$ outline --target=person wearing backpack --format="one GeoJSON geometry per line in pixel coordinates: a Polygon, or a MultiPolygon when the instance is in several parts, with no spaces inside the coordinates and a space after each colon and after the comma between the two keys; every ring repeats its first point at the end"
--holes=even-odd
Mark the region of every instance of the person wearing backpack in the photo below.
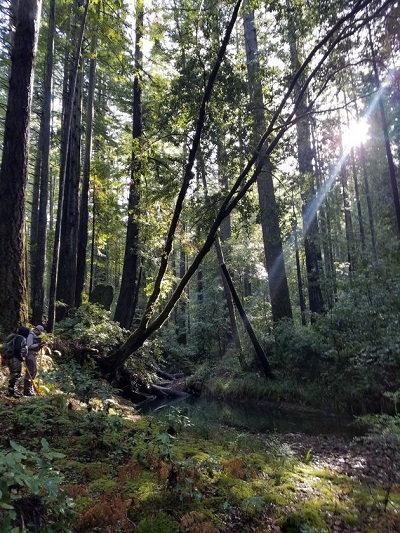
{"type": "Polygon", "coordinates": [[[44,328],[41,324],[29,331],[29,335],[27,337],[27,349],[28,351],[25,362],[26,364],[26,372],[24,378],[24,396],[34,396],[35,393],[33,385],[33,381],[37,374],[37,358],[39,350],[43,347],[46,343],[41,340],[40,335],[44,332],[44,328]]]}
{"type": "Polygon", "coordinates": [[[28,352],[27,345],[27,338],[30,332],[29,328],[23,326],[19,328],[17,333],[14,333],[8,336],[3,347],[3,356],[10,372],[8,390],[8,395],[12,397],[18,398],[22,396],[19,390],[18,385],[21,377],[22,369],[22,364],[24,357],[26,357],[28,352]]]}

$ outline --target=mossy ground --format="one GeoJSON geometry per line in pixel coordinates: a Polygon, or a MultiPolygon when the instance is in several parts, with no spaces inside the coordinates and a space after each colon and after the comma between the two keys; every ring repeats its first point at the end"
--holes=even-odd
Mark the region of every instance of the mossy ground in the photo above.
{"type": "MultiPolygon", "coordinates": [[[[276,435],[260,435],[239,433],[222,427],[209,427],[202,431],[183,421],[179,415],[163,423],[152,417],[137,416],[131,405],[115,396],[111,401],[92,401],[89,406],[69,396],[54,392],[43,396],[16,400],[0,396],[0,447],[7,451],[10,439],[32,450],[38,449],[41,438],[46,438],[52,450],[60,452],[65,456],[55,461],[54,466],[63,476],[62,488],[74,502],[73,513],[65,517],[63,528],[52,531],[101,532],[133,531],[143,533],[195,532],[203,533],[226,532],[303,531],[373,531],[388,532],[400,531],[400,488],[395,483],[391,484],[388,498],[386,477],[374,479],[365,472],[372,460],[363,460],[361,443],[353,453],[349,441],[339,450],[329,441],[322,452],[316,442],[306,442],[303,447],[295,446],[306,437],[299,434],[289,442],[276,435]]],[[[51,524],[47,522],[42,531],[51,531],[51,524]]]]}

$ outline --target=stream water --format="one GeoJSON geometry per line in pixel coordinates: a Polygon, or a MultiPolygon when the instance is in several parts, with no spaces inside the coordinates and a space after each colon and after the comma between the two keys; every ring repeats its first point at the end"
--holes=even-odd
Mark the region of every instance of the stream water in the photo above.
{"type": "Polygon", "coordinates": [[[352,417],[341,415],[332,415],[319,412],[311,412],[296,408],[283,407],[275,404],[260,404],[248,402],[244,404],[235,404],[202,398],[198,399],[189,398],[160,403],[153,402],[141,407],[138,411],[161,419],[173,416],[185,416],[195,425],[207,423],[213,425],[229,427],[241,431],[261,433],[303,433],[311,435],[345,435],[350,437],[361,435],[364,431],[360,426],[356,425],[352,417]]]}

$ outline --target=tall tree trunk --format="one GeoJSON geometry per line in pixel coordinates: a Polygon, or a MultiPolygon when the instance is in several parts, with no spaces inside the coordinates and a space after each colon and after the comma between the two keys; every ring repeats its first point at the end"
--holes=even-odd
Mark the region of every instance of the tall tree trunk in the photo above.
{"type": "Polygon", "coordinates": [[[60,256],[62,259],[59,264],[59,277],[57,286],[56,297],[58,301],[63,302],[64,305],[58,307],[56,311],[56,320],[58,321],[65,317],[68,309],[73,308],[75,304],[76,278],[77,272],[78,229],[79,219],[79,195],[81,160],[81,104],[82,86],[83,76],[80,70],[77,79],[73,107],[72,111],[73,115],[72,119],[69,144],[67,170],[65,184],[63,208],[60,241],[60,256]]]}
{"type": "Polygon", "coordinates": [[[369,225],[370,229],[371,237],[371,242],[373,254],[375,262],[378,258],[377,246],[376,241],[375,222],[372,203],[368,174],[366,164],[365,149],[363,143],[360,146],[360,156],[363,175],[363,179],[367,204],[369,225]]]}
{"type": "MultiPolygon", "coordinates": [[[[88,236],[89,214],[88,206],[89,200],[90,177],[92,149],[93,123],[95,83],[96,65],[96,57],[90,58],[89,75],[89,82],[87,100],[86,132],[85,141],[85,148],[83,168],[83,175],[79,214],[80,214],[78,238],[77,269],[75,300],[75,306],[78,307],[82,304],[82,297],[86,274],[86,261],[88,236]]],[[[92,56],[95,52],[96,48],[96,39],[94,39],[91,46],[92,56]]]]}
{"type": "Polygon", "coordinates": [[[385,147],[388,165],[389,177],[392,193],[393,203],[398,232],[400,238],[400,200],[395,167],[390,142],[390,138],[385,109],[382,96],[382,87],[377,66],[375,50],[373,44],[371,29],[370,24],[368,24],[369,40],[369,45],[371,53],[372,63],[377,92],[380,93],[378,101],[385,147]]]}
{"type": "MultiPolygon", "coordinates": [[[[257,179],[258,191],[266,266],[268,274],[270,299],[273,321],[276,322],[283,318],[292,318],[292,311],[283,253],[283,247],[280,232],[279,221],[272,175],[272,166],[269,156],[261,155],[260,160],[263,164],[262,169],[257,179]]],[[[249,7],[248,0],[245,4],[246,13],[243,15],[244,33],[246,48],[247,69],[253,109],[254,135],[256,139],[261,138],[266,129],[266,122],[264,112],[264,105],[258,60],[257,58],[258,50],[256,31],[254,21],[254,13],[249,7]]]]}
{"type": "MultiPolygon", "coordinates": [[[[187,308],[186,295],[184,294],[183,298],[181,298],[175,310],[175,320],[178,344],[187,345],[187,308]]],[[[180,278],[184,276],[186,269],[186,254],[184,250],[181,242],[178,252],[178,256],[179,276],[180,278]]],[[[183,232],[186,230],[183,228],[183,232]]]]}
{"type": "Polygon", "coordinates": [[[72,120],[72,112],[76,86],[84,32],[89,4],[90,0],[86,0],[85,7],[80,28],[80,34],[75,52],[75,56],[71,82],[69,89],[68,101],[65,110],[65,114],[63,122],[61,145],[61,153],[58,206],[57,217],[54,240],[54,244],[52,265],[50,283],[49,299],[48,322],[47,328],[50,333],[54,328],[56,295],[58,278],[58,273],[60,257],[60,242],[63,212],[65,185],[67,171],[67,167],[69,144],[72,120]]]}
{"type": "MultiPolygon", "coordinates": [[[[327,194],[319,209],[319,214],[320,230],[323,254],[323,261],[325,273],[325,290],[324,295],[329,309],[332,309],[334,300],[334,295],[336,291],[336,285],[335,268],[333,263],[332,248],[332,237],[329,228],[329,219],[328,221],[329,205],[328,196],[327,194]]],[[[312,144],[315,157],[315,179],[317,190],[321,190],[324,184],[322,176],[323,160],[320,154],[318,143],[315,137],[315,121],[311,122],[312,144]]]]}
{"type": "MultiPolygon", "coordinates": [[[[296,113],[297,120],[296,124],[299,172],[301,180],[301,188],[305,190],[303,201],[303,223],[304,245],[307,273],[309,304],[311,313],[322,313],[324,308],[322,293],[320,285],[320,264],[321,255],[318,244],[318,221],[316,212],[310,212],[309,207],[313,202],[315,195],[314,173],[312,161],[314,156],[311,144],[311,136],[310,123],[307,114],[307,91],[299,103],[296,113]]],[[[299,71],[300,61],[297,47],[293,8],[290,0],[286,0],[288,15],[288,35],[291,63],[293,74],[299,71]]],[[[298,84],[293,94],[297,97],[300,91],[298,84]]]]}
{"type": "Polygon", "coordinates": [[[28,310],[25,255],[25,224],[26,190],[28,171],[29,137],[29,126],[31,110],[33,80],[41,7],[41,0],[26,0],[18,4],[15,33],[11,56],[11,68],[4,135],[4,140],[0,176],[0,248],[1,252],[0,271],[0,278],[2,285],[2,296],[0,300],[0,326],[5,332],[15,330],[17,326],[27,323],[28,318],[28,310]]]}
{"type": "Polygon", "coordinates": [[[31,280],[32,322],[38,324],[43,322],[44,302],[44,287],[46,255],[47,233],[47,212],[49,181],[50,146],[51,124],[52,87],[54,49],[55,19],[55,0],[50,0],[49,10],[49,25],[47,41],[46,63],[43,102],[43,108],[41,121],[38,154],[41,159],[40,186],[38,213],[38,222],[36,242],[36,252],[34,274],[31,280]]]}
{"type": "Polygon", "coordinates": [[[143,53],[142,49],[143,31],[144,7],[143,0],[137,0],[136,7],[136,20],[135,73],[133,92],[133,143],[131,169],[131,179],[128,204],[128,219],[122,279],[119,295],[115,311],[114,320],[120,323],[121,327],[129,329],[131,327],[135,311],[134,307],[139,249],[139,227],[138,220],[139,214],[140,186],[141,160],[142,154],[140,153],[141,139],[143,134],[142,105],[141,73],[143,66],[143,53]]]}
{"type": "Polygon", "coordinates": [[[299,298],[299,305],[301,316],[301,322],[304,327],[307,323],[306,316],[306,308],[303,287],[302,271],[301,266],[299,249],[297,231],[297,225],[294,231],[295,258],[296,264],[296,269],[297,279],[299,298]]]}

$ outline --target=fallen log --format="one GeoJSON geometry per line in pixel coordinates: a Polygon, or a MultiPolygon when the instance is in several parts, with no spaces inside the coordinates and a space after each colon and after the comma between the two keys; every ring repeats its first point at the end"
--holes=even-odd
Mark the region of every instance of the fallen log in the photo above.
{"type": "Polygon", "coordinates": [[[169,397],[176,398],[183,398],[188,397],[191,395],[189,393],[168,387],[152,384],[150,384],[150,391],[152,392],[159,397],[164,398],[171,398],[169,397]]]}

